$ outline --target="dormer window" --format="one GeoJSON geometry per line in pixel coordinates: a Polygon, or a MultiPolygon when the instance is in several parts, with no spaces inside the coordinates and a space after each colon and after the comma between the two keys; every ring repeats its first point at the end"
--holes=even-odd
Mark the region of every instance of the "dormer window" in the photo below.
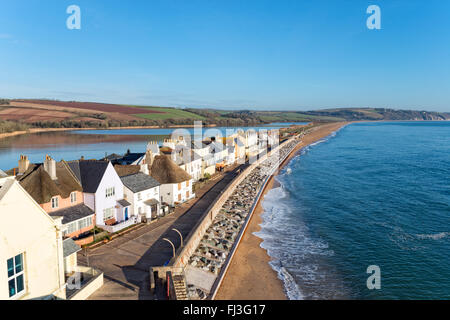
{"type": "Polygon", "coordinates": [[[51,200],[52,209],[58,208],[59,206],[59,201],[58,197],[53,197],[51,200]]]}
{"type": "Polygon", "coordinates": [[[72,192],[70,195],[70,199],[72,204],[75,203],[76,203],[77,199],[77,195],[76,192],[72,192]]]}

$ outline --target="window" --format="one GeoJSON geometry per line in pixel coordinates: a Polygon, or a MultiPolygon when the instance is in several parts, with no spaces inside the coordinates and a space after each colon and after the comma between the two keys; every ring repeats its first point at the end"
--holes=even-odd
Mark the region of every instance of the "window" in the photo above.
{"type": "Polygon", "coordinates": [[[53,197],[51,200],[52,209],[58,208],[59,206],[59,202],[58,197],[53,197]]]}
{"type": "Polygon", "coordinates": [[[106,221],[114,218],[114,207],[111,208],[105,209],[104,210],[104,215],[103,220],[106,221]]]}
{"type": "Polygon", "coordinates": [[[189,187],[189,181],[186,181],[186,187],[189,187]]]}
{"type": "Polygon", "coordinates": [[[181,183],[178,183],[178,190],[181,190],[181,183]]]}
{"type": "Polygon", "coordinates": [[[85,218],[78,221],[78,230],[84,229],[90,226],[92,221],[90,217],[86,218],[85,218]]]}
{"type": "Polygon", "coordinates": [[[142,200],[142,198],[141,193],[139,193],[137,194],[138,200],[142,200]]]}
{"type": "Polygon", "coordinates": [[[77,223],[75,222],[71,222],[73,223],[68,224],[67,230],[67,234],[71,234],[77,231],[77,223]]]}
{"type": "Polygon", "coordinates": [[[75,203],[77,200],[77,196],[76,192],[72,192],[70,195],[70,197],[71,203],[75,203]]]}
{"type": "Polygon", "coordinates": [[[25,286],[24,275],[23,254],[20,254],[7,260],[7,267],[8,281],[9,297],[11,298],[16,296],[19,294],[24,292],[25,286]]]}
{"type": "Polygon", "coordinates": [[[181,194],[178,194],[178,201],[181,201],[181,194]]]}
{"type": "Polygon", "coordinates": [[[106,198],[107,198],[111,197],[115,195],[115,187],[110,187],[112,188],[107,188],[106,191],[106,198]]]}

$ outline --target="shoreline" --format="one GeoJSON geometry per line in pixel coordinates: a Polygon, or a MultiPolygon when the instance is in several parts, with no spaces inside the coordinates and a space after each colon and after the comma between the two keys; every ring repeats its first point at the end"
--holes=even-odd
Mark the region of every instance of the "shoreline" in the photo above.
{"type": "MultiPolygon", "coordinates": [[[[132,126],[120,127],[98,128],[31,128],[27,130],[23,131],[17,131],[5,133],[0,133],[0,139],[6,138],[8,137],[26,134],[30,134],[46,132],[72,131],[76,131],[101,130],[116,130],[139,129],[160,129],[187,128],[191,128],[195,125],[174,125],[166,127],[156,126],[132,126]]],[[[203,125],[203,127],[215,127],[218,125],[203,125]]]]}
{"type": "Polygon", "coordinates": [[[287,165],[291,159],[295,157],[301,149],[327,136],[351,123],[352,122],[338,122],[336,123],[329,123],[312,129],[312,131],[303,137],[301,142],[292,150],[290,154],[280,165],[276,173],[272,175],[262,193],[246,231],[232,261],[215,298],[217,300],[288,300],[283,281],[278,277],[278,273],[271,267],[269,263],[272,259],[268,254],[267,250],[261,247],[262,239],[253,234],[260,231],[263,220],[262,215],[264,211],[262,204],[268,191],[279,186],[279,184],[275,179],[281,169],[287,165]]]}
{"type": "MultiPolygon", "coordinates": [[[[193,128],[195,125],[173,125],[168,127],[154,126],[132,126],[120,127],[98,128],[30,128],[27,130],[21,131],[17,131],[5,133],[0,133],[0,140],[4,138],[20,135],[26,134],[30,134],[46,132],[71,131],[94,130],[116,130],[139,129],[165,129],[188,128],[193,128]]],[[[333,124],[345,122],[348,123],[375,122],[435,122],[450,121],[450,120],[359,120],[357,121],[346,121],[326,123],[327,124],[333,124]]],[[[209,125],[201,125],[204,127],[213,128],[219,126],[215,124],[211,124],[209,125]]],[[[246,126],[241,126],[244,128],[246,126]]]]}

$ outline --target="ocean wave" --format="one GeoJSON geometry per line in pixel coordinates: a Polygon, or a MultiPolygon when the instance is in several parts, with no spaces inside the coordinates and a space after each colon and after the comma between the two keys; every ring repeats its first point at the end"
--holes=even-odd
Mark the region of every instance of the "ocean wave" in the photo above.
{"type": "Polygon", "coordinates": [[[300,154],[296,156],[298,157],[305,154],[313,147],[317,145],[321,144],[328,141],[332,138],[336,137],[338,132],[344,128],[346,126],[344,126],[332,132],[327,136],[302,148],[300,154]]]}
{"type": "Polygon", "coordinates": [[[286,268],[281,265],[277,266],[278,265],[274,264],[273,263],[272,268],[277,271],[278,277],[283,281],[287,296],[289,300],[302,300],[305,298],[304,297],[297,283],[294,278],[289,272],[286,268]]]}
{"type": "Polygon", "coordinates": [[[441,233],[431,234],[418,234],[415,236],[419,239],[426,239],[439,240],[450,236],[450,232],[439,232],[441,233]]]}
{"type": "MultiPolygon", "coordinates": [[[[301,290],[297,281],[304,283],[309,283],[314,282],[321,277],[321,272],[313,261],[318,257],[331,256],[335,254],[329,247],[327,243],[318,239],[314,239],[308,236],[309,231],[307,226],[299,220],[297,215],[293,214],[289,191],[284,188],[281,178],[280,187],[269,190],[266,195],[262,204],[264,209],[262,216],[261,231],[253,233],[264,241],[259,245],[267,251],[272,260],[270,264],[279,277],[283,282],[286,294],[290,300],[301,300],[305,299],[305,295],[301,290]]],[[[308,294],[308,299],[314,296],[313,292],[308,294]]]]}

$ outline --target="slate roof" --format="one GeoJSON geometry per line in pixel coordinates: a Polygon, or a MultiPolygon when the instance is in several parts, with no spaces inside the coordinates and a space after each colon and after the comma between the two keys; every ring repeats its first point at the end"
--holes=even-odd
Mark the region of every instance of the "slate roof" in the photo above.
{"type": "Polygon", "coordinates": [[[103,158],[102,160],[109,161],[113,161],[119,159],[120,159],[124,156],[120,155],[117,155],[119,154],[111,153],[113,154],[110,154],[103,158]]]}
{"type": "Polygon", "coordinates": [[[111,161],[113,164],[128,165],[129,165],[135,162],[142,157],[145,156],[145,153],[128,153],[123,156],[112,158],[111,161]]]}
{"type": "Polygon", "coordinates": [[[134,193],[135,193],[150,189],[161,185],[160,183],[150,176],[140,172],[138,173],[121,177],[122,183],[129,189],[134,193]]]}
{"type": "Polygon", "coordinates": [[[75,206],[67,208],[52,212],[49,215],[53,217],[63,217],[62,223],[65,224],[85,218],[89,216],[94,215],[94,210],[93,212],[90,208],[83,204],[80,204],[75,206]]]}
{"type": "Polygon", "coordinates": [[[94,193],[96,192],[101,181],[108,166],[109,162],[105,161],[89,160],[78,160],[74,161],[68,162],[69,167],[70,167],[78,179],[82,186],[84,192],[89,193],[94,193]]]}
{"type": "Polygon", "coordinates": [[[139,165],[114,165],[114,168],[115,170],[119,176],[120,177],[136,174],[140,172],[141,168],[139,165]]]}
{"type": "Polygon", "coordinates": [[[123,199],[120,199],[122,200],[117,201],[122,207],[126,207],[131,206],[131,202],[130,204],[127,200],[123,199]]]}
{"type": "Polygon", "coordinates": [[[79,251],[81,251],[81,247],[76,244],[71,238],[70,238],[63,240],[63,254],[64,258],[65,258],[79,251]]]}

